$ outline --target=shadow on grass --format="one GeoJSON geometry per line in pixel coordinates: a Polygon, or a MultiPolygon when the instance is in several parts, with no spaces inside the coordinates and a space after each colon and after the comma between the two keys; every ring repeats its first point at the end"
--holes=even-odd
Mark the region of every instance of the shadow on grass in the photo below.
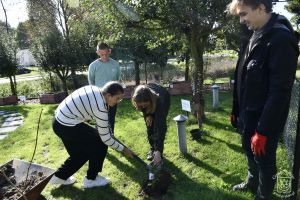
{"type": "Polygon", "coordinates": [[[219,121],[212,120],[211,118],[207,117],[205,121],[204,120],[204,124],[211,126],[215,128],[222,129],[226,129],[224,128],[229,126],[230,125],[223,123],[222,123],[219,121]]]}
{"type": "Polygon", "coordinates": [[[51,191],[51,195],[56,198],[60,199],[61,198],[66,198],[74,200],[84,200],[82,199],[91,200],[100,200],[98,199],[105,200],[129,200],[121,194],[117,192],[114,188],[109,185],[102,187],[96,187],[88,189],[82,190],[76,187],[70,186],[61,186],[56,188],[51,191]]]}
{"type": "Polygon", "coordinates": [[[207,135],[207,137],[209,137],[215,140],[216,140],[221,143],[224,143],[230,148],[236,152],[241,153],[239,154],[244,154],[244,151],[242,147],[238,145],[232,144],[228,142],[227,142],[224,140],[214,137],[210,135],[207,135]]]}
{"type": "Polygon", "coordinates": [[[213,174],[217,177],[223,178],[222,179],[223,181],[231,185],[233,185],[239,182],[243,182],[242,181],[238,176],[233,175],[229,175],[222,171],[212,166],[207,164],[208,163],[203,162],[189,154],[185,155],[185,157],[188,161],[192,162],[199,167],[208,171],[213,174]]]}

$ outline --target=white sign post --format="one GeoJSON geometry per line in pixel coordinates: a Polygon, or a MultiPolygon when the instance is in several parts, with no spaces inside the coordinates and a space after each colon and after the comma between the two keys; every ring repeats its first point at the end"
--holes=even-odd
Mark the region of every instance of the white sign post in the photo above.
{"type": "Polygon", "coordinates": [[[191,112],[191,108],[190,101],[181,99],[182,109],[182,110],[186,111],[187,116],[188,116],[188,112],[191,112]]]}

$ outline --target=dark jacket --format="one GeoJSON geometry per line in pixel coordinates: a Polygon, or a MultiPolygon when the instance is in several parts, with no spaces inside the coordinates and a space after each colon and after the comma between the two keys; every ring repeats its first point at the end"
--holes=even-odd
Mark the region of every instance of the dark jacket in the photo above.
{"type": "MultiPolygon", "coordinates": [[[[170,95],[168,91],[163,87],[157,84],[151,83],[146,86],[150,88],[159,95],[158,99],[157,99],[155,112],[150,114],[153,118],[153,122],[151,127],[147,127],[148,131],[148,137],[150,134],[152,138],[154,143],[154,150],[157,150],[163,153],[164,143],[165,137],[167,130],[167,123],[166,119],[169,111],[170,103],[170,95]]],[[[146,115],[147,114],[143,113],[145,119],[146,115]]]]}
{"type": "Polygon", "coordinates": [[[241,131],[256,131],[263,135],[268,136],[272,134],[277,134],[283,131],[288,112],[292,86],[293,86],[297,64],[297,59],[299,54],[298,41],[298,35],[294,32],[292,27],[286,18],[280,15],[272,13],[271,20],[260,30],[254,32],[250,40],[242,58],[240,58],[236,69],[233,104],[233,108],[232,113],[239,118],[239,127],[241,131]]]}

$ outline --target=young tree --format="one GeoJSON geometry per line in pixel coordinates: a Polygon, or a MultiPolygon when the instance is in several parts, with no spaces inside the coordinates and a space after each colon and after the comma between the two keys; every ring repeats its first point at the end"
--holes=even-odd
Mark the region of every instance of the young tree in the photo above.
{"type": "Polygon", "coordinates": [[[0,33],[1,38],[0,39],[1,47],[0,51],[1,51],[1,58],[0,65],[1,63],[0,75],[5,77],[9,77],[10,81],[11,91],[13,95],[17,95],[17,85],[15,76],[17,67],[17,58],[16,60],[17,47],[15,41],[15,35],[13,31],[11,31],[11,29],[8,23],[8,21],[5,7],[2,0],[0,0],[1,5],[5,16],[5,23],[0,22],[2,26],[0,27],[2,30],[0,33]],[[5,27],[5,31],[3,30],[4,28],[2,27],[5,27]]]}
{"type": "Polygon", "coordinates": [[[3,77],[8,77],[10,81],[11,91],[12,95],[17,95],[17,86],[15,76],[17,68],[17,63],[16,56],[14,39],[12,38],[8,35],[7,34],[4,38],[3,35],[0,40],[0,76],[3,77]]]}
{"type": "Polygon", "coordinates": [[[67,85],[66,81],[70,75],[70,69],[66,63],[67,62],[65,58],[66,53],[68,48],[61,34],[62,33],[57,30],[51,30],[53,31],[49,32],[43,36],[40,36],[38,39],[34,40],[33,47],[33,54],[37,61],[40,65],[45,71],[52,72],[58,76],[62,83],[63,90],[66,92],[68,91],[67,85]]]}
{"type": "Polygon", "coordinates": [[[204,104],[203,83],[204,79],[203,62],[203,55],[207,47],[207,43],[209,36],[222,28],[225,24],[227,16],[225,12],[226,6],[230,1],[228,0],[202,0],[204,1],[192,0],[183,1],[175,0],[142,0],[134,2],[135,9],[145,18],[136,23],[142,26],[146,26],[149,24],[149,20],[155,22],[161,27],[181,34],[185,36],[187,44],[191,51],[191,53],[195,66],[193,69],[192,77],[193,95],[192,99],[194,111],[197,118],[199,127],[202,128],[202,121],[204,117],[204,104]]]}
{"type": "Polygon", "coordinates": [[[82,7],[75,8],[71,8],[65,0],[28,0],[29,18],[33,28],[36,30],[34,34],[34,38],[44,37],[43,36],[49,29],[51,30],[58,29],[62,38],[63,42],[66,47],[64,52],[65,66],[71,74],[72,79],[73,83],[73,88],[79,88],[78,82],[76,76],[76,71],[83,69],[87,62],[85,55],[92,49],[88,45],[90,44],[89,39],[89,34],[84,35],[78,32],[79,31],[86,32],[83,23],[80,21],[84,19],[84,11],[82,7]]]}

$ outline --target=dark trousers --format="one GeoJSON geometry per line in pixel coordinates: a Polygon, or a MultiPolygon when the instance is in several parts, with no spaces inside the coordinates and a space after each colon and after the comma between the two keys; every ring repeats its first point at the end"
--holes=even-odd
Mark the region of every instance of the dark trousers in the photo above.
{"type": "Polygon", "coordinates": [[[116,116],[117,109],[117,105],[116,105],[112,107],[109,106],[109,114],[108,112],[109,116],[109,121],[112,132],[114,133],[115,116],[116,116]]]}
{"type": "Polygon", "coordinates": [[[55,175],[60,178],[65,180],[76,172],[89,160],[89,164],[87,174],[87,179],[95,179],[98,173],[102,171],[103,163],[107,153],[107,146],[102,141],[96,129],[84,123],[81,123],[75,126],[71,127],[66,126],[62,125],[54,119],[53,122],[53,130],[58,137],[60,137],[69,155],[69,157],[60,168],[56,171],[55,175]]]}
{"type": "Polygon", "coordinates": [[[257,192],[255,200],[266,200],[266,199],[270,200],[272,195],[273,190],[276,182],[275,176],[277,172],[276,165],[276,151],[278,143],[279,134],[273,134],[267,138],[265,149],[265,155],[259,156],[254,155],[251,149],[251,138],[254,134],[254,132],[250,133],[251,132],[243,132],[242,135],[242,145],[246,155],[248,163],[248,180],[254,184],[254,185],[258,184],[257,192]]]}

